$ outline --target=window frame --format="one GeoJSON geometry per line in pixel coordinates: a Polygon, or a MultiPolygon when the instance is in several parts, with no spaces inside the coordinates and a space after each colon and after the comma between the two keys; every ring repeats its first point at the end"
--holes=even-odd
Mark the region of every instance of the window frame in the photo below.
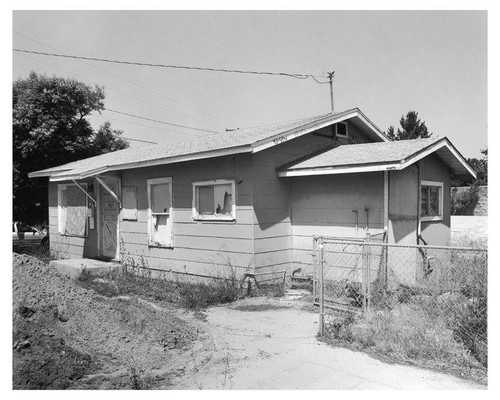
{"type": "Polygon", "coordinates": [[[348,124],[345,122],[337,122],[335,125],[335,136],[338,138],[343,138],[348,139],[349,137],[349,133],[348,124]],[[340,124],[345,125],[346,131],[346,135],[339,135],[338,130],[338,125],[340,124]]]}
{"type": "MultiPolygon", "coordinates": [[[[420,208],[420,217],[422,222],[437,221],[443,220],[443,203],[444,183],[439,181],[434,181],[422,180],[420,183],[420,193],[419,191],[420,202],[419,206],[420,208]],[[421,192],[423,187],[438,187],[438,215],[423,215],[422,210],[421,196],[421,192]]],[[[430,198],[429,193],[428,192],[427,201],[429,204],[430,198]]]]}
{"type": "Polygon", "coordinates": [[[173,248],[174,236],[173,209],[173,192],[172,177],[164,177],[158,178],[147,179],[148,212],[148,247],[169,248],[173,248]],[[162,184],[170,184],[170,205],[168,213],[154,213],[154,215],[168,215],[171,223],[170,226],[169,238],[169,242],[162,244],[153,241],[153,229],[152,218],[153,216],[152,207],[151,187],[155,185],[159,185],[162,184]]]}
{"type": "MultiPolygon", "coordinates": [[[[57,187],[58,209],[58,234],[61,236],[71,237],[88,238],[90,229],[89,222],[89,216],[88,212],[89,208],[89,200],[87,195],[85,195],[85,206],[87,210],[87,214],[85,220],[85,235],[80,235],[68,234],[62,226],[62,214],[63,210],[62,201],[62,192],[65,191],[68,186],[73,186],[78,188],[78,190],[81,190],[76,183],[65,183],[63,184],[58,184],[57,187]]],[[[85,182],[79,183],[83,188],[87,189],[88,184],[85,182]]]]}
{"type": "Polygon", "coordinates": [[[192,182],[193,189],[192,210],[192,214],[193,220],[198,221],[209,221],[213,222],[220,221],[229,221],[233,222],[236,221],[236,185],[235,180],[227,179],[217,179],[213,180],[192,182]],[[232,198],[231,215],[200,215],[198,212],[198,207],[199,201],[197,193],[198,193],[198,188],[202,186],[207,186],[228,185],[229,183],[231,186],[232,194],[232,198]]]}

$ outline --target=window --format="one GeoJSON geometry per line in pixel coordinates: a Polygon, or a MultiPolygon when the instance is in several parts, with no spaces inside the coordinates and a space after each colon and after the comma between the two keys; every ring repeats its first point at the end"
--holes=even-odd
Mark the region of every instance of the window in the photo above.
{"type": "Polygon", "coordinates": [[[336,137],[344,138],[348,138],[348,128],[347,123],[337,123],[336,125],[335,123],[336,131],[336,137]]]}
{"type": "Polygon", "coordinates": [[[443,182],[423,181],[421,183],[421,221],[431,221],[442,220],[443,214],[443,182]]]}
{"type": "Polygon", "coordinates": [[[236,220],[236,208],[234,199],[235,189],[235,182],[232,180],[211,180],[213,181],[197,182],[193,183],[193,218],[197,220],[236,220]]]}
{"type": "Polygon", "coordinates": [[[122,212],[121,210],[123,220],[137,220],[137,187],[122,187],[122,212]]]}
{"type": "Polygon", "coordinates": [[[172,178],[147,179],[148,205],[148,220],[149,242],[149,246],[165,247],[169,247],[173,246],[173,234],[172,211],[172,178]]]}
{"type": "MultiPolygon", "coordinates": [[[[58,220],[59,234],[63,235],[72,236],[86,237],[88,228],[88,199],[84,192],[75,184],[60,184],[58,187],[58,220]]],[[[86,188],[86,184],[82,182],[81,187],[86,188]]]]}

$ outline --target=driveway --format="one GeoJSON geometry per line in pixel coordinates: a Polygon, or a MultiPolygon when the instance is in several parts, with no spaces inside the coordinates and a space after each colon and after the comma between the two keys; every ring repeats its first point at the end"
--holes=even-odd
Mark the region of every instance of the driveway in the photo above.
{"type": "Polygon", "coordinates": [[[209,334],[198,349],[194,350],[186,372],[171,388],[176,389],[486,389],[486,386],[445,374],[413,367],[384,363],[363,353],[330,346],[317,340],[318,316],[309,304],[289,296],[282,299],[248,298],[226,306],[210,308],[206,313],[209,334]]]}

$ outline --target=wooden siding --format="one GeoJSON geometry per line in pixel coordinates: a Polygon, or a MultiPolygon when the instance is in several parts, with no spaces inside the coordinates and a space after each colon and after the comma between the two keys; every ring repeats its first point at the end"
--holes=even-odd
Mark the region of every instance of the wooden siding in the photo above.
{"type": "Polygon", "coordinates": [[[423,159],[421,163],[421,180],[436,181],[443,182],[443,219],[440,221],[421,222],[421,234],[425,241],[430,245],[450,245],[450,222],[451,200],[451,177],[449,169],[436,154],[431,154],[423,159]]]}
{"type": "MultiPolygon", "coordinates": [[[[88,229],[88,236],[84,238],[80,237],[67,236],[59,234],[58,217],[58,184],[67,183],[73,183],[68,181],[58,183],[50,182],[48,191],[49,213],[49,225],[50,247],[51,251],[57,256],[63,258],[92,258],[97,256],[97,220],[94,224],[94,229],[88,229]]],[[[88,180],[89,185],[94,183],[93,180],[88,180]]]]}
{"type": "Polygon", "coordinates": [[[312,253],[313,235],[324,235],[338,237],[365,237],[366,215],[364,208],[368,207],[368,227],[371,234],[376,234],[383,231],[383,173],[365,173],[357,174],[329,175],[291,178],[292,182],[291,198],[292,202],[291,207],[292,262],[293,268],[302,267],[305,273],[313,273],[312,253]],[[356,230],[356,215],[352,210],[358,210],[358,227],[356,230]]]}
{"type": "Polygon", "coordinates": [[[253,228],[254,215],[252,203],[251,155],[242,154],[237,156],[220,157],[212,159],[122,171],[122,186],[134,186],[138,188],[138,221],[121,221],[120,230],[125,257],[131,257],[139,264],[143,263],[152,268],[187,272],[205,275],[227,275],[229,266],[233,266],[238,272],[242,273],[252,268],[254,259],[253,228]],[[236,221],[194,221],[192,215],[193,182],[226,178],[236,181],[236,221]],[[172,215],[174,236],[172,248],[149,247],[148,242],[147,208],[148,204],[146,179],[168,177],[172,177],[173,211],[172,215]]]}
{"type": "Polygon", "coordinates": [[[389,171],[389,214],[388,237],[388,243],[416,245],[416,234],[418,215],[418,197],[419,193],[418,182],[418,169],[416,165],[412,165],[405,169],[400,171],[389,171]]]}

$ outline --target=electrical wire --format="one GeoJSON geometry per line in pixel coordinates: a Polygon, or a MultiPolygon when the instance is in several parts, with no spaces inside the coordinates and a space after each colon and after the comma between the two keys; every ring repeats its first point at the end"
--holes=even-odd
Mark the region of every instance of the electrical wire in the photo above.
{"type": "MultiPolygon", "coordinates": [[[[229,122],[236,126],[234,122],[228,119],[224,120],[215,115],[184,103],[164,95],[160,93],[141,85],[127,79],[121,76],[91,64],[83,61],[84,64],[89,66],[104,73],[115,77],[136,87],[140,88],[181,106],[191,109],[200,113],[206,115],[214,120],[221,122],[225,125],[229,122]]],[[[14,30],[13,32],[16,34],[41,45],[56,51],[62,53],[62,51],[38,40],[30,37],[24,34],[14,30]]],[[[202,123],[206,123],[206,122],[195,119],[189,116],[189,117],[181,113],[156,105],[156,106],[164,109],[171,112],[181,115],[190,119],[195,120],[202,123]]]]}
{"type": "MultiPolygon", "coordinates": [[[[190,129],[204,132],[215,133],[220,133],[216,131],[199,128],[167,122],[148,118],[134,115],[132,114],[109,109],[105,109],[105,110],[119,114],[125,115],[131,117],[145,120],[172,126],[186,129],[190,129]]],[[[35,60],[28,56],[21,54],[21,55],[34,61],[38,62],[38,60],[35,60]]],[[[46,64],[52,67],[68,73],[68,71],[46,64]]],[[[148,127],[149,128],[158,129],[153,127],[148,127]]],[[[187,133],[185,132],[177,132],[178,133],[187,133]]],[[[139,125],[140,126],[146,127],[148,126],[139,125]]],[[[126,121],[116,120],[119,121],[124,122],[126,121]]],[[[116,92],[120,93],[119,91],[116,92]]],[[[177,131],[172,131],[175,132],[177,131]]]]}
{"type": "Polygon", "coordinates": [[[153,122],[167,125],[182,128],[189,129],[203,132],[214,133],[220,133],[216,131],[199,128],[192,127],[163,121],[140,116],[124,112],[114,110],[107,108],[103,109],[105,110],[114,113],[115,113],[127,116],[144,120],[153,122]]]}
{"type": "Polygon", "coordinates": [[[330,83],[328,82],[319,82],[312,74],[305,74],[278,72],[258,71],[230,69],[190,66],[166,64],[159,64],[136,62],[110,59],[93,57],[89,57],[42,52],[32,51],[23,49],[13,48],[13,51],[32,54],[65,58],[111,63],[129,65],[166,68],[216,72],[262,75],[277,76],[287,77],[305,80],[303,79],[313,78],[318,83],[330,83]]]}

